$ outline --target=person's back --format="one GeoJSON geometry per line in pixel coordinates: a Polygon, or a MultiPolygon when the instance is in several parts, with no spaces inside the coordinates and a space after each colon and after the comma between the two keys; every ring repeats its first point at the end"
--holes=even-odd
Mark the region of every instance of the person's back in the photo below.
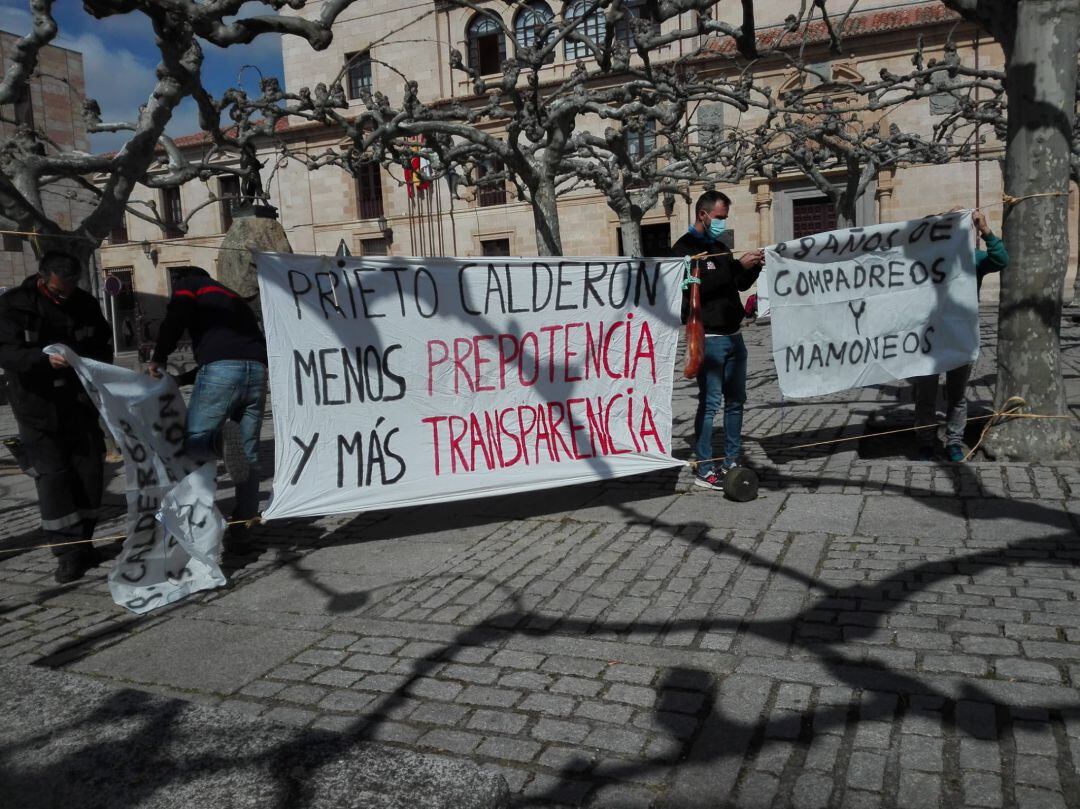
{"type": "MultiPolygon", "coordinates": [[[[236,292],[212,278],[201,268],[190,267],[177,277],[152,360],[147,367],[147,372],[156,377],[185,331],[189,332],[199,368],[188,409],[184,444],[193,457],[208,460],[222,456],[236,488],[236,500],[232,514],[233,520],[251,520],[258,512],[258,441],[265,404],[267,365],[265,340],[253,310],[236,292]]],[[[246,551],[246,527],[233,524],[227,537],[229,549],[237,553],[246,551]]]]}
{"type": "Polygon", "coordinates": [[[154,363],[163,364],[176,347],[185,329],[190,335],[197,364],[203,366],[221,360],[250,360],[267,364],[265,341],[256,317],[250,306],[234,291],[212,278],[201,268],[191,268],[175,282],[175,288],[160,330],[153,357],[154,363]]]}

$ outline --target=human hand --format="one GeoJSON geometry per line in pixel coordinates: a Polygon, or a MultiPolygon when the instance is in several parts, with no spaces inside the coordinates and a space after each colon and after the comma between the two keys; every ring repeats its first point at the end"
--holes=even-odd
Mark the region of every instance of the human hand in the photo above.
{"type": "Polygon", "coordinates": [[[984,214],[978,209],[972,211],[972,222],[982,236],[986,236],[991,232],[984,214]]]}
{"type": "Polygon", "coordinates": [[[159,363],[150,360],[145,367],[145,373],[155,379],[161,378],[162,374],[160,369],[161,367],[159,363]]]}
{"type": "Polygon", "coordinates": [[[753,269],[764,263],[764,249],[753,250],[742,255],[739,259],[740,264],[746,269],[753,269]]]}
{"type": "Polygon", "coordinates": [[[50,354],[48,358],[51,367],[55,369],[62,369],[69,368],[70,366],[67,360],[62,355],[54,354],[50,354]]]}

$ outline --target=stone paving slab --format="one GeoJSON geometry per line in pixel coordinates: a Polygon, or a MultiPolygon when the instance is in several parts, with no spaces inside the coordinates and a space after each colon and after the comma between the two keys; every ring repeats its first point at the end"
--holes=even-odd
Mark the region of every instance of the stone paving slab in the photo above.
{"type": "Polygon", "coordinates": [[[391,749],[333,732],[296,729],[129,689],[110,688],[71,675],[19,665],[0,664],[0,705],[6,721],[0,727],[0,805],[22,809],[54,809],[61,806],[91,806],[106,809],[164,809],[218,806],[236,809],[275,806],[345,809],[404,809],[419,806],[452,809],[500,809],[509,805],[505,781],[468,763],[391,749]]]}
{"type": "Polygon", "coordinates": [[[319,635],[310,632],[209,622],[198,622],[179,617],[168,622],[168,644],[146,633],[139,633],[70,667],[74,672],[100,674],[132,682],[155,683],[180,689],[216,693],[229,693],[237,688],[237,684],[260,676],[315,642],[319,635]]]}
{"type": "MultiPolygon", "coordinates": [[[[231,586],[145,617],[126,616],[109,605],[101,569],[73,587],[53,586],[47,551],[0,556],[0,658],[80,669],[100,680],[171,694],[312,730],[357,731],[394,748],[464,758],[506,778],[516,806],[666,806],[981,807],[1080,806],[1080,665],[1079,464],[919,463],[882,438],[806,450],[796,445],[911,424],[910,392],[905,384],[886,385],[800,402],[781,402],[768,361],[768,331],[749,327],[750,393],[745,425],[748,460],[762,476],[760,499],[739,505],[692,486],[689,469],[514,497],[262,525],[253,532],[261,555],[230,570],[231,586]],[[176,637],[190,661],[171,673],[176,637]]],[[[674,399],[676,452],[684,452],[694,404],[692,386],[679,382],[674,399]]],[[[984,325],[984,357],[973,385],[972,406],[985,408],[992,386],[992,331],[984,325]]],[[[26,542],[35,504],[22,498],[0,542],[26,542]]],[[[1063,354],[1071,398],[1080,396],[1080,355],[1071,347],[1063,354]]],[[[1068,326],[1066,345],[1080,345],[1080,327],[1068,326]]]]}

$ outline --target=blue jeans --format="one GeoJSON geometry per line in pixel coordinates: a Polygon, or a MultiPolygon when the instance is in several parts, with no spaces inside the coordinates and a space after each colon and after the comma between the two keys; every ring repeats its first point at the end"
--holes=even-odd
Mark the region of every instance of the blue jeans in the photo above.
{"type": "MultiPolygon", "coordinates": [[[[966,396],[966,391],[972,367],[970,363],[945,372],[945,403],[946,407],[945,446],[962,446],[968,411],[966,396]]],[[[939,374],[917,377],[913,378],[916,426],[924,429],[917,431],[923,446],[935,446],[937,438],[937,420],[936,409],[939,384],[939,374]]]]}
{"type": "Polygon", "coordinates": [[[741,435],[744,405],[746,398],[747,352],[741,333],[730,335],[706,335],[702,369],[697,378],[699,393],[698,405],[694,423],[695,431],[694,453],[699,462],[697,473],[702,476],[707,475],[715,464],[710,459],[716,455],[713,449],[713,422],[722,402],[724,407],[724,448],[725,464],[735,463],[741,454],[741,435]]]}
{"type": "Polygon", "coordinates": [[[194,459],[215,462],[220,453],[220,431],[227,419],[239,423],[244,453],[250,465],[250,473],[246,481],[237,486],[232,519],[250,519],[258,514],[259,481],[258,444],[265,404],[267,369],[261,362],[245,360],[221,360],[199,367],[187,414],[185,447],[194,459]]]}

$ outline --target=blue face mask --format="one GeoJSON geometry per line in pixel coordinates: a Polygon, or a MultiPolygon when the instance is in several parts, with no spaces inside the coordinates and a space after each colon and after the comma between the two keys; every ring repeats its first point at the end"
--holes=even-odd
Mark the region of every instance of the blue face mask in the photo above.
{"type": "Polygon", "coordinates": [[[709,228],[709,234],[713,240],[718,240],[725,230],[726,224],[726,220],[714,219],[711,220],[709,228]]]}

